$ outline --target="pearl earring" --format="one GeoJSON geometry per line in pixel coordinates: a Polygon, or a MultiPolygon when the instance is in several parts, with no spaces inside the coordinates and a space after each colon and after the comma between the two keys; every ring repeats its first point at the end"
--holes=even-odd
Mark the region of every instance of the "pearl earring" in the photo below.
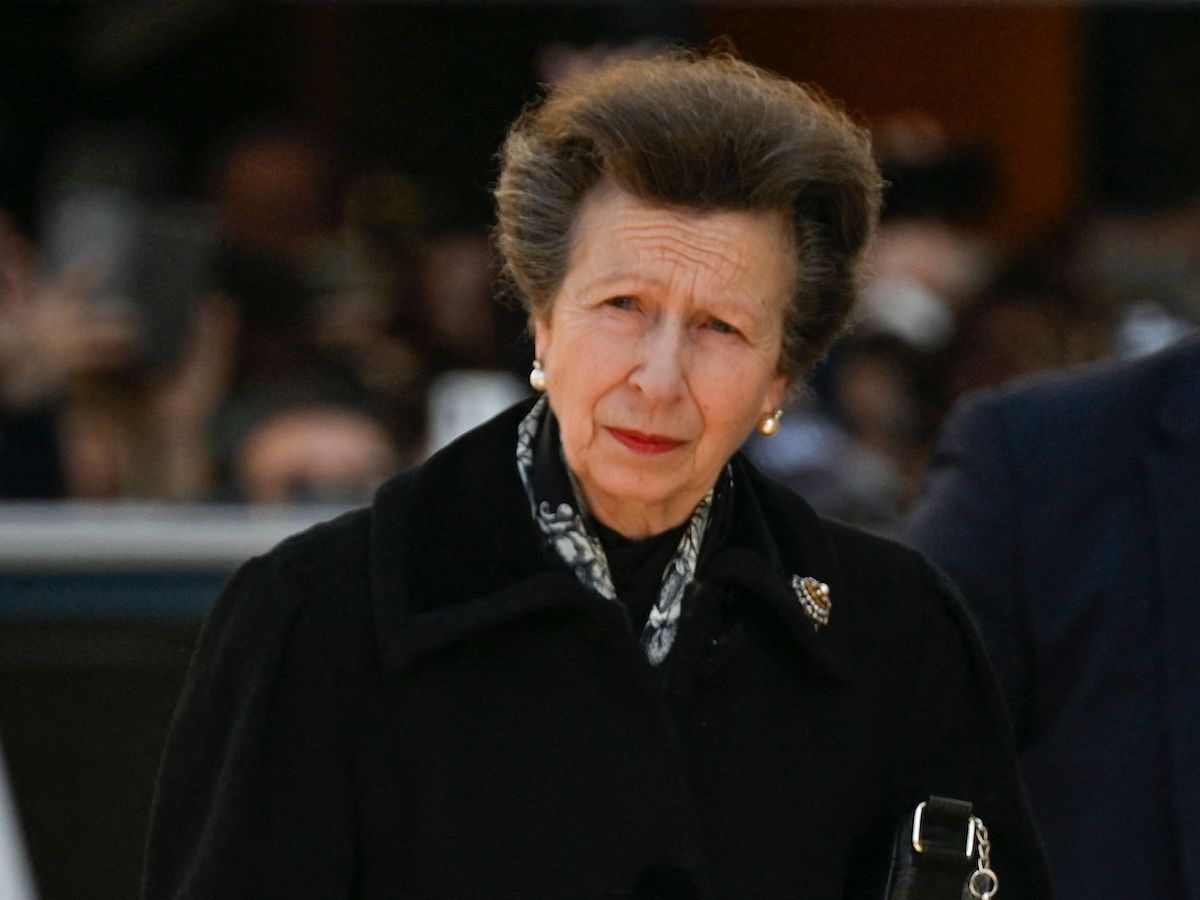
{"type": "Polygon", "coordinates": [[[770,437],[774,435],[778,432],[782,415],[782,409],[777,409],[771,413],[766,414],[760,418],[756,429],[765,437],[770,437]]]}
{"type": "Polygon", "coordinates": [[[531,387],[537,392],[544,392],[547,384],[547,377],[540,361],[536,359],[533,362],[531,371],[529,375],[529,382],[531,387]]]}

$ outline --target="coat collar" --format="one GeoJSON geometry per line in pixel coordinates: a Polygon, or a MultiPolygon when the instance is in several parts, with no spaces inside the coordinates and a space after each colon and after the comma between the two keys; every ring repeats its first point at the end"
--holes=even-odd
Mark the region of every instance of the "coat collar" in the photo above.
{"type": "MultiPolygon", "coordinates": [[[[544,544],[531,518],[515,465],[516,428],[532,404],[525,401],[433,455],[426,463],[389,481],[378,491],[372,511],[370,579],[377,637],[383,661],[388,668],[402,669],[422,656],[540,609],[565,606],[596,612],[611,604],[584,588],[544,544]]],[[[842,656],[851,604],[839,595],[841,578],[832,542],[821,520],[800,498],[768,480],[739,455],[734,461],[734,509],[732,526],[723,547],[703,569],[700,580],[741,589],[769,605],[815,667],[833,678],[844,676],[842,656]],[[829,624],[816,632],[791,586],[792,575],[811,576],[830,585],[832,608],[829,624]]]]}

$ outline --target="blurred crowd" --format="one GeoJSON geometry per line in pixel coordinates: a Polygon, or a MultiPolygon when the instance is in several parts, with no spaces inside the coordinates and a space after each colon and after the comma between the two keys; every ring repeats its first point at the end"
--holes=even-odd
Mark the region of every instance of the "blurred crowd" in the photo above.
{"type": "Polygon", "coordinates": [[[485,371],[493,405],[520,397],[520,378],[510,373],[526,357],[520,314],[493,301],[494,270],[486,230],[430,228],[426,200],[400,172],[372,171],[341,175],[332,152],[317,137],[285,124],[261,124],[233,137],[211,162],[204,202],[184,205],[144,189],[155,161],[137,134],[87,134],[65,150],[44,199],[36,236],[21,233],[11,219],[0,220],[0,451],[0,489],[10,498],[140,499],[352,502],[364,498],[383,477],[426,454],[429,418],[479,400],[479,390],[440,391],[441,408],[432,412],[426,404],[443,373],[485,371]]]}
{"type": "MultiPolygon", "coordinates": [[[[181,501],[360,501],[389,473],[414,462],[486,413],[521,397],[531,354],[520,310],[496,297],[495,260],[486,229],[437,225],[436,203],[399,170],[342,171],[335,148],[293,124],[263,122],[230,137],[208,163],[204,197],[184,204],[155,190],[156,141],[137,132],[81,132],[62,144],[46,163],[37,222],[25,230],[0,213],[0,497],[11,498],[154,499],[181,501]]],[[[940,421],[960,394],[1045,369],[1157,349],[1200,323],[1200,205],[1131,213],[1079,212],[1024,246],[1001,246],[972,225],[998,185],[987,157],[949,142],[934,123],[909,120],[877,124],[876,142],[889,185],[886,217],[872,251],[858,322],[795,397],[777,437],[753,440],[747,450],[762,466],[800,490],[824,513],[885,530],[912,501],[940,421]]],[[[547,65],[568,69],[579,61],[550,54],[547,65]]]]}
{"type": "Polygon", "coordinates": [[[1032,240],[1010,247],[989,239],[971,224],[1000,186],[985,154],[952,144],[936,125],[917,117],[878,124],[874,140],[888,186],[884,218],[871,252],[857,322],[812,375],[811,389],[796,401],[776,438],[752,438],[747,450],[758,463],[803,493],[822,513],[880,531],[889,532],[915,499],[942,420],[961,395],[1043,371],[1117,356],[1136,357],[1160,349],[1200,325],[1200,203],[1124,214],[1105,210],[1077,211],[1032,240]]]}

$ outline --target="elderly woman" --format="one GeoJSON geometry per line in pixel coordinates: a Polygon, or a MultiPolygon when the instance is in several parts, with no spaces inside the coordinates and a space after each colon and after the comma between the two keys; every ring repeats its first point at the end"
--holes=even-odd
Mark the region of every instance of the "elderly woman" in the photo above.
{"type": "Polygon", "coordinates": [[[969,801],[990,832],[990,863],[1011,898],[1044,897],[1045,878],[992,676],[951,587],[919,557],[891,543],[818,518],[801,499],[760,475],[736,451],[752,429],[773,433],[790,384],[826,350],[851,308],[859,259],[876,217],[880,185],[865,134],[813,93],[730,58],[671,57],[628,63],[562,89],[513,124],[496,193],[499,249],[530,314],[537,356],[530,382],[545,395],[503,414],[382,488],[372,507],[299,535],[238,571],[204,629],[163,763],[148,853],[146,897],[580,897],[881,898],[898,826],[931,793],[969,801]]]}

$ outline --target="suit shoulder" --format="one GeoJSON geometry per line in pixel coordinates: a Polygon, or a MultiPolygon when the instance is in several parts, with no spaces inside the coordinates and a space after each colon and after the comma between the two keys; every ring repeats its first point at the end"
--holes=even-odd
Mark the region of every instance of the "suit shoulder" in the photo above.
{"type": "Polygon", "coordinates": [[[1124,414],[1133,422],[1155,409],[1153,400],[1161,394],[1161,385],[1170,378],[1181,360],[1200,352],[1200,342],[1190,341],[1147,357],[1131,360],[1108,360],[1041,373],[969,395],[960,403],[960,414],[997,415],[1018,426],[1025,425],[1075,432],[1093,421],[1110,421],[1124,414]]]}

